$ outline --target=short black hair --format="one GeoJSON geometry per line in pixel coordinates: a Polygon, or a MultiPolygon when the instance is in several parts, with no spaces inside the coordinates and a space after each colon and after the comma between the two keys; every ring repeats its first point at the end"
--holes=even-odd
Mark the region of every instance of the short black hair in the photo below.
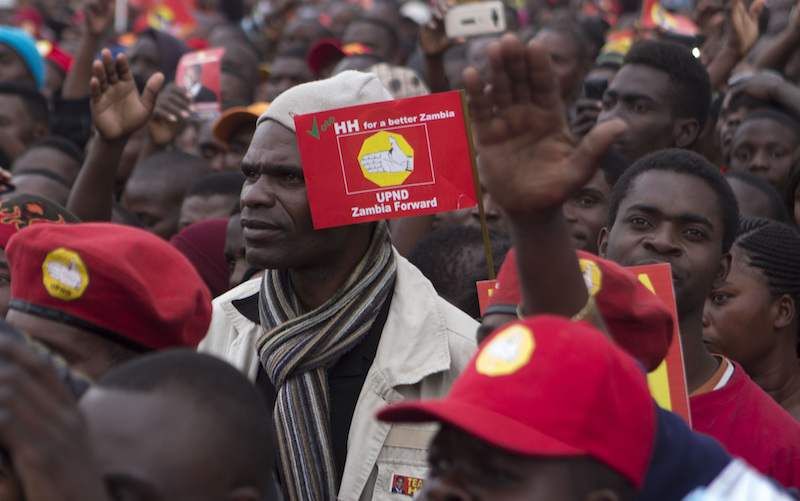
{"type": "Polygon", "coordinates": [[[762,192],[768,198],[770,213],[769,219],[781,222],[786,222],[787,213],[783,199],[774,187],[764,179],[749,172],[726,172],[725,178],[736,179],[762,192]]]}
{"type": "Polygon", "coordinates": [[[615,146],[613,146],[601,157],[598,163],[598,168],[604,172],[605,181],[613,188],[621,176],[628,168],[630,164],[624,154],[615,146]]]}
{"type": "Polygon", "coordinates": [[[187,400],[199,408],[201,414],[216,423],[221,437],[207,437],[214,444],[230,445],[230,449],[223,450],[225,461],[234,465],[234,481],[258,487],[263,495],[272,483],[271,471],[275,463],[276,452],[274,446],[271,414],[257,390],[242,373],[227,363],[215,357],[186,350],[171,350],[142,356],[111,370],[97,381],[96,386],[101,388],[144,393],[159,393],[187,400]]]}
{"type": "Polygon", "coordinates": [[[790,129],[800,138],[800,119],[795,115],[783,110],[772,108],[765,108],[763,109],[758,109],[747,115],[742,121],[739,128],[747,122],[758,120],[770,120],[780,124],[790,129]]]}
{"type": "Polygon", "coordinates": [[[31,150],[39,148],[51,148],[60,151],[74,160],[80,165],[84,164],[85,157],[81,150],[71,141],[61,136],[55,135],[50,135],[34,143],[28,147],[22,155],[31,150]]]}
{"type": "MultiPolygon", "coordinates": [[[[481,318],[475,282],[488,279],[488,268],[486,263],[481,229],[473,226],[456,225],[436,229],[421,239],[408,255],[408,260],[418,268],[432,283],[438,294],[469,315],[473,318],[481,318]]],[[[511,245],[507,235],[492,233],[490,239],[495,274],[499,270],[511,245]]]]}
{"type": "Polygon", "coordinates": [[[14,95],[18,97],[22,100],[27,112],[35,123],[50,123],[50,113],[46,97],[35,87],[28,84],[17,82],[0,82],[0,94],[10,95],[14,95]]]}
{"type": "Polygon", "coordinates": [[[208,197],[219,194],[229,194],[238,195],[241,191],[245,178],[242,173],[232,171],[230,172],[221,172],[208,175],[200,179],[191,186],[186,193],[186,197],[197,196],[208,197]]]}
{"type": "Polygon", "coordinates": [[[627,196],[634,181],[645,172],[654,171],[673,172],[697,177],[715,192],[717,196],[717,204],[723,224],[722,254],[728,253],[736,236],[739,220],[739,212],[738,203],[728,183],[721,172],[705,158],[698,154],[688,150],[671,148],[651,153],[636,161],[620,178],[614,187],[609,204],[608,229],[612,228],[616,220],[621,201],[627,196]]]}
{"type": "Polygon", "coordinates": [[[633,46],[625,56],[623,62],[623,66],[630,64],[643,65],[662,71],[668,75],[674,97],[673,112],[678,118],[694,118],[699,122],[698,136],[705,126],[709,113],[711,102],[711,87],[709,75],[701,61],[693,56],[689,49],[675,43],[659,41],[644,41],[633,46]]]}

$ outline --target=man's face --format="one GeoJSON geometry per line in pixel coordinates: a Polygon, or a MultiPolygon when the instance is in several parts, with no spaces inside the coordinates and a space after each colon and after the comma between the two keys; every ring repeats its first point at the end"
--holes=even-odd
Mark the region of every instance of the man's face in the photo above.
{"type": "Polygon", "coordinates": [[[576,250],[582,250],[596,255],[598,251],[598,237],[601,231],[607,224],[609,203],[612,187],[606,182],[604,170],[598,169],[590,181],[577,192],[572,199],[566,201],[563,206],[564,215],[569,227],[570,235],[576,250]]]}
{"type": "Polygon", "coordinates": [[[139,218],[146,230],[166,240],[170,239],[176,232],[182,199],[177,197],[171,192],[170,187],[164,185],[162,178],[152,180],[133,177],[126,185],[120,200],[121,204],[139,218]]]}
{"type": "Polygon", "coordinates": [[[80,399],[79,406],[87,422],[91,441],[106,484],[113,499],[133,499],[145,501],[173,500],[178,501],[227,499],[224,483],[230,481],[227,475],[219,474],[219,459],[211,453],[208,437],[214,434],[209,422],[192,403],[174,395],[117,390],[109,388],[93,387],[80,399]]]}
{"type": "Polygon", "coordinates": [[[628,130],[617,144],[631,164],[651,152],[676,146],[672,108],[674,97],[667,73],[647,66],[631,64],[622,67],[611,82],[603,100],[603,109],[598,118],[598,123],[619,117],[629,125],[628,130]]]}
{"type": "Polygon", "coordinates": [[[719,142],[723,158],[727,158],[730,151],[730,144],[737,129],[742,122],[752,110],[743,106],[731,111],[725,111],[721,113],[719,124],[719,142]]]}
{"type": "Polygon", "coordinates": [[[578,49],[573,38],[567,34],[545,29],[537,35],[536,40],[542,43],[550,57],[553,69],[557,77],[562,99],[569,104],[574,98],[579,85],[585,75],[585,69],[579,58],[578,49]]]}
{"type": "Polygon", "coordinates": [[[192,224],[202,221],[219,218],[227,218],[233,205],[238,199],[238,195],[224,194],[219,193],[208,196],[196,195],[185,198],[181,206],[177,232],[192,224]]]}
{"type": "Polygon", "coordinates": [[[481,501],[485,500],[500,501],[522,500],[531,501],[579,501],[572,483],[577,480],[571,477],[570,470],[564,460],[526,457],[501,450],[450,426],[444,425],[432,441],[429,451],[430,474],[423,482],[423,489],[419,495],[420,501],[481,501]]]}
{"type": "Polygon", "coordinates": [[[706,299],[703,317],[703,339],[710,352],[726,356],[748,368],[755,362],[761,361],[775,347],[774,318],[774,310],[776,303],[768,287],[766,277],[759,269],[748,265],[749,258],[741,251],[734,247],[733,258],[730,271],[724,282],[717,288],[713,289],[706,299]]]}
{"type": "Polygon", "coordinates": [[[32,74],[23,60],[16,51],[6,44],[0,42],[0,82],[17,82],[26,83],[36,87],[36,82],[32,74]]]}
{"type": "Polygon", "coordinates": [[[297,85],[313,80],[313,76],[304,59],[297,57],[277,57],[274,62],[270,74],[269,87],[267,93],[267,101],[272,102],[279,95],[286,90],[297,85]]]}
{"type": "Polygon", "coordinates": [[[371,49],[373,53],[383,58],[388,61],[392,61],[395,56],[391,49],[389,37],[388,33],[380,27],[371,23],[354,21],[344,31],[342,42],[342,46],[354,43],[359,43],[371,49]]]}
{"type": "Polygon", "coordinates": [[[234,129],[228,139],[224,162],[226,171],[237,171],[247,151],[255,131],[255,120],[245,122],[234,129]]]}
{"type": "MultiPolygon", "coordinates": [[[[221,172],[227,170],[226,161],[226,149],[225,145],[219,142],[212,133],[212,121],[204,122],[200,127],[197,138],[197,145],[199,156],[209,164],[214,172],[221,172]]],[[[231,170],[239,169],[238,164],[231,170]]]]}
{"type": "Polygon", "coordinates": [[[351,240],[353,226],[317,230],[313,228],[297,138],[293,132],[272,120],[267,120],[258,127],[242,164],[242,171],[246,178],[242,189],[240,202],[242,207],[241,218],[248,262],[251,266],[262,269],[284,269],[331,266],[341,262],[348,249],[347,242],[351,240]]]}
{"type": "Polygon", "coordinates": [[[724,228],[717,193],[699,177],[681,173],[653,170],[641,174],[632,183],[625,198],[621,200],[613,227],[601,235],[600,255],[624,266],[670,263],[679,315],[700,311],[716,278],[724,277],[722,246],[724,228]]]}
{"type": "Polygon", "coordinates": [[[200,81],[200,70],[193,66],[187,69],[184,75],[184,88],[189,89],[193,86],[200,81]]]}
{"type": "Polygon", "coordinates": [[[786,186],[791,168],[793,154],[798,145],[800,138],[795,132],[779,123],[768,119],[746,121],[736,131],[731,144],[729,168],[732,172],[749,172],[767,181],[784,197],[786,186]]]}
{"type": "Polygon", "coordinates": [[[8,94],[0,94],[0,129],[10,135],[16,138],[26,146],[31,144],[37,139],[35,131],[35,124],[32,118],[28,112],[21,98],[17,96],[8,94]]]}

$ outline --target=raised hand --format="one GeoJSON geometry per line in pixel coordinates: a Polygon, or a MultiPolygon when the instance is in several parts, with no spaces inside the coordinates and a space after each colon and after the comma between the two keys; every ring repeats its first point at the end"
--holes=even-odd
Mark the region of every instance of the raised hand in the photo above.
{"type": "Polygon", "coordinates": [[[758,21],[764,6],[764,0],[754,0],[748,10],[744,5],[742,0],[734,0],[726,2],[725,7],[726,19],[729,25],[729,34],[728,45],[735,50],[739,56],[744,56],[755,44],[759,37],[758,21]]]}
{"type": "Polygon", "coordinates": [[[164,82],[163,74],[157,73],[150,77],[140,98],[130,67],[124,55],[120,54],[115,62],[111,53],[107,48],[101,52],[101,61],[95,61],[93,65],[94,76],[90,83],[92,117],[96,128],[103,139],[109,141],[125,138],[146,124],[153,110],[158,93],[164,82]]]}
{"type": "Polygon", "coordinates": [[[188,124],[187,120],[191,112],[191,96],[185,89],[171,82],[163,90],[156,99],[155,107],[148,123],[150,134],[155,145],[163,146],[171,143],[188,124]]]}
{"type": "Polygon", "coordinates": [[[525,48],[515,35],[505,35],[487,47],[490,81],[486,89],[475,69],[467,68],[463,75],[467,93],[474,140],[482,162],[483,180],[494,198],[512,219],[530,217],[559,208],[573,193],[587,182],[595,172],[597,160],[627,129],[621,120],[611,120],[596,125],[578,145],[568,128],[555,77],[547,53],[539,43],[532,41],[525,48]]]}
{"type": "Polygon", "coordinates": [[[106,34],[114,22],[115,10],[115,4],[114,0],[87,0],[83,3],[82,8],[86,22],[86,27],[90,35],[96,38],[101,37],[106,34]]]}

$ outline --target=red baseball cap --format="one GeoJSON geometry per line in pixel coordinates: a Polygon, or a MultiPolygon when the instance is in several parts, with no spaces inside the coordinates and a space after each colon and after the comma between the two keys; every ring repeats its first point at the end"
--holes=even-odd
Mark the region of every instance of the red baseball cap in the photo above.
{"type": "Polygon", "coordinates": [[[37,225],[28,227],[11,237],[5,250],[12,276],[10,308],[77,326],[140,351],[178,347],[195,348],[206,334],[211,318],[211,299],[206,285],[186,258],[165,241],[148,232],[132,227],[109,223],[86,223],[65,225],[37,225]]]}
{"type": "Polygon", "coordinates": [[[393,422],[444,422],[501,449],[522,455],[540,457],[591,457],[605,464],[627,478],[637,488],[641,486],[654,447],[656,431],[656,404],[651,398],[645,376],[633,359],[586,322],[572,322],[562,317],[541,315],[511,324],[489,336],[444,399],[404,402],[388,406],[378,412],[377,419],[393,422]]]}
{"type": "MultiPolygon", "coordinates": [[[[667,354],[673,335],[674,320],[667,306],[631,273],[616,263],[582,251],[576,251],[587,288],[595,298],[596,304],[610,334],[619,345],[643,364],[648,371],[656,369],[667,354]]],[[[485,314],[492,312],[492,306],[498,304],[518,304],[521,300],[516,268],[515,252],[512,248],[507,255],[498,274],[495,291],[489,299],[485,314]]]]}

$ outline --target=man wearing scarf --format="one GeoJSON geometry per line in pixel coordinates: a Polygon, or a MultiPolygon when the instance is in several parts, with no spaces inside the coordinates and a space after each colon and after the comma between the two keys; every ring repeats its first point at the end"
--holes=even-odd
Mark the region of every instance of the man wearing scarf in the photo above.
{"type": "Polygon", "coordinates": [[[278,475],[286,501],[390,499],[395,477],[402,477],[417,488],[425,474],[426,448],[436,428],[422,425],[391,425],[375,420],[375,412],[385,404],[406,399],[442,397],[475,349],[476,322],[438,296],[429,281],[394,250],[385,221],[318,230],[313,230],[297,140],[293,116],[393,99],[374,75],[346,71],[330,79],[299,85],[280,95],[259,119],[255,135],[241,166],[247,179],[241,193],[242,221],[248,264],[266,270],[265,278],[252,280],[215,299],[211,329],[199,349],[222,357],[246,373],[272,406],[279,452],[278,475]]]}

